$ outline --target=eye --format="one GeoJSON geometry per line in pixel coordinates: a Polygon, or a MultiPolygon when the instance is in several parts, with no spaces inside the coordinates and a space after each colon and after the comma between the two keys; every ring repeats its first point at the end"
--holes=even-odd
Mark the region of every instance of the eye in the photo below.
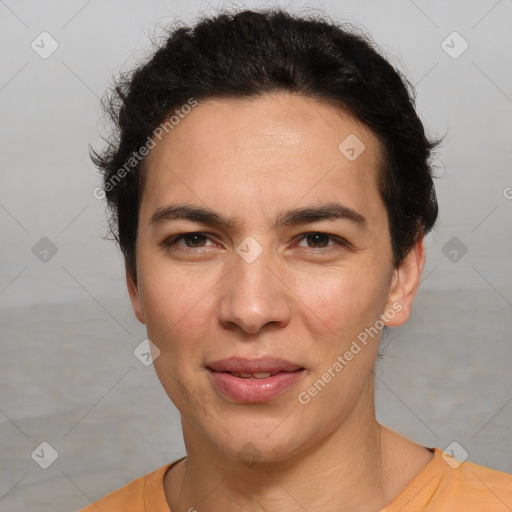
{"type": "Polygon", "coordinates": [[[334,245],[349,245],[346,241],[338,237],[324,233],[320,232],[312,232],[301,235],[302,239],[298,246],[313,248],[314,249],[320,249],[334,245]],[[306,242],[306,245],[303,245],[302,242],[306,242]],[[330,241],[335,243],[329,244],[330,241]]]}
{"type": "MultiPolygon", "coordinates": [[[[172,248],[178,246],[185,250],[190,249],[198,249],[216,246],[207,234],[200,232],[190,232],[176,235],[170,237],[163,242],[163,245],[168,248],[172,248]]],[[[315,252],[324,249],[335,246],[346,246],[350,245],[347,241],[339,237],[320,232],[311,232],[300,235],[300,240],[298,246],[310,248],[315,252]]]]}
{"type": "Polygon", "coordinates": [[[189,233],[184,233],[170,237],[170,238],[164,241],[164,245],[167,247],[178,245],[183,245],[188,248],[197,248],[206,247],[206,241],[210,239],[208,237],[206,234],[199,232],[191,232],[189,233]],[[183,242],[183,244],[179,244],[179,242],[183,242]]]}

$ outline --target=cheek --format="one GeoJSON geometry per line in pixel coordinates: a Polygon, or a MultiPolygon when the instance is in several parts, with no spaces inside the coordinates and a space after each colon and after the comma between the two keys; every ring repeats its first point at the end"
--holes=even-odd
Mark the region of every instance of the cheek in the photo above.
{"type": "Polygon", "coordinates": [[[173,323],[187,316],[187,313],[200,306],[202,301],[208,298],[208,292],[213,286],[205,272],[198,276],[197,272],[190,268],[181,268],[168,262],[162,257],[147,258],[141,266],[142,270],[139,281],[139,288],[145,312],[149,318],[158,323],[162,322],[173,323]]]}
{"type": "Polygon", "coordinates": [[[309,272],[308,277],[295,281],[295,292],[299,300],[298,304],[311,331],[318,335],[322,333],[334,336],[339,336],[342,340],[358,334],[362,330],[375,322],[381,313],[386,301],[388,289],[387,281],[382,268],[378,267],[376,263],[370,263],[357,266],[338,267],[328,271],[324,268],[320,268],[317,273],[309,272]]]}
{"type": "Polygon", "coordinates": [[[214,284],[204,279],[195,279],[182,269],[173,269],[172,273],[167,271],[164,266],[155,264],[141,275],[140,285],[141,299],[144,308],[148,337],[159,348],[160,353],[154,362],[154,368],[158,378],[170,399],[180,411],[185,411],[192,407],[198,410],[205,408],[200,399],[201,391],[197,377],[201,371],[200,365],[203,358],[204,345],[211,333],[211,321],[215,298],[214,284]]]}
{"type": "Polygon", "coordinates": [[[197,338],[204,338],[204,334],[208,329],[207,324],[211,319],[215,298],[215,279],[201,274],[201,279],[186,270],[174,268],[170,270],[164,265],[155,262],[145,267],[139,278],[139,290],[147,328],[148,336],[160,349],[163,355],[170,353],[173,358],[180,357],[180,353],[193,351],[195,344],[193,340],[197,338]],[[178,343],[184,339],[188,340],[186,344],[178,343]]]}

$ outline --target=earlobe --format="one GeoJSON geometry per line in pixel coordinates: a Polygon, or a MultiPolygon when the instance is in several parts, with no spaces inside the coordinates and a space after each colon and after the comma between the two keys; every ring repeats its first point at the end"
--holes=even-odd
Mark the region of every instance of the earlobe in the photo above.
{"type": "Polygon", "coordinates": [[[128,291],[134,312],[136,317],[141,323],[145,324],[145,320],[139,296],[138,289],[135,277],[130,272],[127,267],[125,267],[126,273],[126,280],[128,291]]]}
{"type": "Polygon", "coordinates": [[[413,301],[420,283],[421,276],[425,261],[425,253],[424,249],[423,236],[421,236],[414,246],[395,270],[393,275],[383,320],[386,326],[396,326],[401,325],[408,320],[412,306],[413,301]]]}

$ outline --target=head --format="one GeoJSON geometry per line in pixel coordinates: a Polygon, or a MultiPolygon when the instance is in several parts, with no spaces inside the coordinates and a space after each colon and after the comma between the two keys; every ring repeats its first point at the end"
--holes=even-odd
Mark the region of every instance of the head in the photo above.
{"type": "Polygon", "coordinates": [[[435,223],[438,211],[429,158],[437,142],[428,139],[417,116],[407,80],[382,57],[367,38],[321,19],[294,17],[279,10],[220,15],[173,31],[147,63],[120,79],[106,105],[117,130],[102,154],[93,152],[93,160],[103,173],[111,229],[124,253],[129,294],[138,319],[147,325],[148,337],[161,351],[154,364],[159,379],[182,415],[185,441],[235,458],[251,442],[263,460],[285,460],[305,450],[344,424],[354,424],[372,414],[373,372],[382,327],[399,325],[407,320],[424,263],[423,239],[435,223]],[[235,356],[251,359],[268,356],[289,360],[301,369],[297,382],[278,396],[258,402],[245,402],[228,397],[213,384],[210,363],[235,356]]]}

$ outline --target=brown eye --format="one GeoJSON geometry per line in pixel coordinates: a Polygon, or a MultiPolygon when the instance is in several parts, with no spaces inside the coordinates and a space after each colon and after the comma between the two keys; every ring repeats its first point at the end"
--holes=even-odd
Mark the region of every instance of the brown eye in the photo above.
{"type": "Polygon", "coordinates": [[[329,245],[329,240],[332,238],[328,235],[323,233],[312,233],[304,235],[309,247],[321,248],[325,247],[329,245]]]}
{"type": "Polygon", "coordinates": [[[326,252],[320,249],[330,250],[345,247],[351,247],[350,243],[340,237],[320,232],[311,232],[309,233],[305,233],[301,235],[301,239],[298,245],[304,248],[310,249],[314,252],[326,252]]]}
{"type": "Polygon", "coordinates": [[[205,234],[197,232],[192,232],[190,233],[185,233],[172,237],[165,242],[165,245],[169,247],[176,245],[181,245],[190,248],[197,248],[206,247],[206,243],[209,238],[205,234]],[[182,240],[183,244],[179,244],[182,240]]]}
{"type": "Polygon", "coordinates": [[[207,238],[206,236],[200,233],[189,233],[191,234],[186,234],[182,236],[183,239],[188,247],[200,247],[204,246],[205,242],[206,242],[207,238]]]}

